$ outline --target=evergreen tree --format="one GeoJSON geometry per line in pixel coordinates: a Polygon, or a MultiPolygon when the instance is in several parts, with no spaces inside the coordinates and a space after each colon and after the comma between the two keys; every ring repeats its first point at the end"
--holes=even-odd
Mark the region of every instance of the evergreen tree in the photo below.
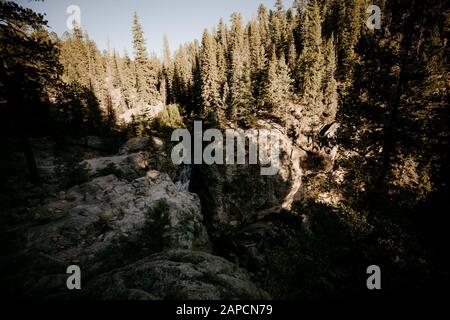
{"type": "MultiPolygon", "coordinates": [[[[229,63],[228,48],[228,31],[222,19],[221,19],[219,23],[216,36],[217,50],[217,65],[218,79],[220,91],[222,99],[223,99],[225,92],[225,85],[228,81],[228,67],[229,63]]],[[[227,106],[224,103],[223,106],[227,106]]]]}
{"type": "Polygon", "coordinates": [[[282,0],[277,0],[275,6],[276,10],[273,16],[271,21],[272,37],[272,41],[276,51],[277,57],[281,57],[283,55],[287,54],[288,50],[288,35],[289,31],[286,19],[286,13],[284,9],[284,5],[282,0]]]}
{"type": "Polygon", "coordinates": [[[62,67],[58,60],[59,52],[55,42],[51,38],[46,30],[47,24],[43,16],[12,2],[0,1],[0,89],[2,104],[1,130],[10,135],[14,135],[20,137],[20,146],[24,154],[28,169],[29,178],[36,183],[40,180],[30,140],[31,130],[37,126],[49,126],[39,121],[47,112],[42,103],[48,101],[53,92],[60,89],[60,77],[62,73],[62,67]]]}
{"type": "Polygon", "coordinates": [[[249,54],[248,43],[245,38],[242,17],[240,13],[233,13],[231,19],[232,19],[232,23],[230,35],[231,43],[231,71],[230,82],[231,104],[228,112],[229,120],[235,125],[237,125],[238,121],[245,118],[245,114],[250,114],[253,107],[253,98],[251,84],[249,54]]]}
{"type": "MultiPolygon", "coordinates": [[[[442,66],[447,63],[444,26],[447,22],[444,16],[443,2],[437,2],[432,5],[421,1],[413,1],[412,3],[388,2],[383,3],[382,9],[385,27],[381,30],[363,34],[361,49],[356,53],[362,58],[355,65],[353,85],[343,100],[339,113],[339,121],[342,125],[340,136],[342,145],[356,152],[346,164],[351,174],[359,179],[357,183],[366,187],[379,196],[383,195],[388,199],[395,199],[400,186],[408,185],[403,174],[395,173],[397,171],[404,172],[406,166],[412,166],[417,177],[409,189],[413,196],[407,198],[408,207],[420,199],[418,192],[421,188],[421,180],[426,172],[425,168],[431,164],[433,157],[439,165],[433,169],[440,173],[436,176],[448,176],[448,162],[444,165],[444,161],[448,161],[448,156],[442,153],[442,143],[448,140],[448,113],[444,112],[446,103],[444,84],[449,79],[442,66]],[[351,165],[364,162],[363,166],[351,165]],[[402,178],[399,182],[398,175],[402,178]]],[[[436,183],[443,182],[437,178],[436,183]]]]}
{"type": "Polygon", "coordinates": [[[209,117],[212,115],[216,115],[220,119],[221,107],[221,101],[219,91],[219,82],[217,70],[216,47],[216,43],[214,37],[205,29],[203,34],[200,60],[201,80],[201,89],[202,107],[203,105],[202,114],[203,117],[209,117]]]}
{"type": "Polygon", "coordinates": [[[133,19],[133,43],[135,51],[136,83],[137,92],[142,103],[149,104],[155,103],[158,99],[157,82],[158,71],[154,61],[150,61],[147,51],[143,31],[136,12],[133,19]]]}
{"type": "Polygon", "coordinates": [[[112,59],[112,77],[113,87],[119,91],[120,98],[119,107],[119,112],[124,112],[128,108],[127,104],[128,96],[127,88],[126,87],[122,68],[121,59],[114,49],[112,59]]]}
{"type": "Polygon", "coordinates": [[[321,18],[318,5],[316,1],[309,2],[305,9],[303,35],[303,49],[298,61],[300,73],[300,88],[302,107],[302,115],[306,124],[305,128],[310,132],[305,132],[306,135],[313,137],[317,134],[321,124],[321,118],[323,111],[323,100],[322,83],[324,75],[324,61],[322,45],[321,28],[321,18]]]}
{"type": "Polygon", "coordinates": [[[268,108],[269,114],[281,120],[281,122],[287,129],[288,115],[288,106],[292,99],[292,87],[293,81],[289,74],[289,70],[284,57],[277,59],[275,52],[274,50],[269,63],[268,70],[267,85],[266,83],[265,96],[266,105],[268,108]]]}
{"type": "Polygon", "coordinates": [[[271,52],[270,49],[272,45],[271,42],[270,33],[269,14],[267,8],[262,4],[261,4],[258,9],[258,18],[259,32],[262,44],[265,46],[265,51],[267,52],[271,52]]]}
{"type": "Polygon", "coordinates": [[[290,69],[291,74],[294,75],[295,75],[297,68],[297,63],[298,57],[297,53],[296,48],[294,37],[292,34],[290,37],[288,50],[287,57],[287,63],[290,69]]]}
{"type": "Polygon", "coordinates": [[[249,24],[249,29],[248,34],[249,39],[250,61],[251,68],[250,69],[252,79],[253,95],[254,98],[259,109],[263,105],[263,93],[265,81],[265,72],[267,61],[265,50],[265,47],[261,40],[260,31],[260,27],[256,21],[252,20],[249,24]]]}
{"type": "Polygon", "coordinates": [[[339,3],[338,12],[338,49],[339,65],[338,74],[339,78],[342,83],[344,91],[345,93],[345,88],[351,85],[351,82],[354,66],[357,61],[358,57],[355,51],[355,47],[358,41],[365,19],[365,11],[364,0],[344,0],[339,3]]]}
{"type": "Polygon", "coordinates": [[[66,33],[61,45],[61,61],[64,66],[64,71],[63,80],[68,83],[72,82],[76,82],[85,87],[89,87],[90,81],[89,62],[87,50],[85,43],[84,36],[79,26],[74,25],[73,34],[66,33]]]}
{"type": "Polygon", "coordinates": [[[324,52],[325,64],[324,68],[323,89],[324,93],[323,94],[324,103],[323,122],[326,123],[331,123],[335,118],[337,112],[338,102],[337,82],[335,78],[336,68],[336,55],[333,37],[331,37],[326,43],[324,52]]]}
{"type": "Polygon", "coordinates": [[[188,89],[192,81],[192,77],[191,72],[192,72],[192,68],[190,63],[184,46],[180,46],[176,53],[175,52],[173,67],[173,78],[171,87],[173,88],[173,98],[174,102],[184,106],[188,103],[188,98],[189,94],[188,89]]]}
{"type": "Polygon", "coordinates": [[[109,94],[105,80],[107,76],[106,69],[109,57],[107,57],[107,54],[102,55],[100,51],[97,47],[94,41],[90,40],[86,33],[84,37],[85,41],[86,58],[88,65],[88,69],[87,73],[88,77],[88,86],[102,106],[106,106],[108,99],[109,94]]]}
{"type": "Polygon", "coordinates": [[[170,66],[172,59],[172,57],[169,42],[166,34],[164,34],[163,41],[163,66],[164,68],[168,68],[170,66]]]}
{"type": "Polygon", "coordinates": [[[128,109],[132,108],[138,101],[137,91],[135,86],[136,82],[136,74],[135,65],[126,52],[121,60],[121,66],[123,71],[123,75],[124,87],[123,91],[125,95],[125,102],[128,109]]]}

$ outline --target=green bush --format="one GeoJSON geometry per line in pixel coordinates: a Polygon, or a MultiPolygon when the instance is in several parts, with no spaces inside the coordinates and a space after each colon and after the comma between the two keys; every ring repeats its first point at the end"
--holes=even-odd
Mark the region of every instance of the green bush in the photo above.
{"type": "Polygon", "coordinates": [[[164,236],[165,232],[170,225],[169,211],[169,207],[166,199],[160,199],[153,208],[148,211],[146,215],[146,220],[143,228],[140,233],[140,240],[150,251],[154,252],[158,252],[163,250],[165,245],[165,241],[164,236]]]}
{"type": "Polygon", "coordinates": [[[163,111],[159,114],[156,120],[157,127],[160,129],[173,129],[182,128],[184,127],[184,123],[177,104],[173,104],[166,106],[163,111]]]}

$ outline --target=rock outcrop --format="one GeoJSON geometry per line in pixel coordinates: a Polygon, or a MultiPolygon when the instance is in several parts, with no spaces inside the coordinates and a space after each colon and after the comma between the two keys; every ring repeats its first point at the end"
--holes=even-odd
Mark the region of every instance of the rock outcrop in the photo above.
{"type": "Polygon", "coordinates": [[[137,104],[132,108],[126,110],[118,115],[118,121],[122,123],[127,124],[132,123],[136,119],[140,118],[144,119],[149,120],[156,118],[160,112],[162,112],[165,106],[160,102],[153,105],[143,104],[137,104]]]}
{"type": "Polygon", "coordinates": [[[86,290],[87,297],[98,299],[144,299],[174,299],[199,300],[211,299],[215,300],[224,299],[269,299],[268,294],[254,285],[246,272],[225,259],[204,252],[184,250],[173,250],[154,255],[122,268],[103,274],[90,283],[86,290]]]}
{"type": "Polygon", "coordinates": [[[262,176],[259,165],[211,165],[194,166],[191,190],[200,196],[205,217],[213,227],[247,224],[256,221],[273,212],[278,212],[284,209],[289,209],[299,192],[301,185],[302,169],[300,160],[306,156],[306,152],[293,144],[288,136],[283,133],[283,127],[261,121],[258,124],[259,129],[273,130],[278,133],[280,141],[280,160],[277,174],[270,176],[262,176]]]}
{"type": "MultiPolygon", "coordinates": [[[[98,269],[102,269],[103,260],[98,258],[101,253],[115,248],[111,247],[123,238],[134,239],[135,235],[140,233],[148,222],[157,217],[152,217],[154,207],[162,198],[167,204],[168,226],[161,226],[162,247],[173,249],[207,249],[209,245],[207,233],[202,221],[199,198],[194,194],[180,191],[166,175],[152,170],[148,175],[130,182],[121,180],[112,175],[97,178],[85,184],[71,188],[59,199],[52,200],[37,210],[36,219],[44,222],[49,219],[51,222],[30,229],[27,235],[28,242],[27,247],[37,250],[53,257],[57,260],[85,265],[90,269],[93,265],[98,269]]],[[[144,247],[146,243],[137,243],[144,247]]],[[[138,236],[135,240],[140,241],[138,236]]]]}
{"type": "Polygon", "coordinates": [[[120,174],[129,178],[136,178],[145,175],[145,173],[148,169],[149,165],[148,161],[149,157],[145,151],[136,153],[114,156],[90,159],[82,162],[85,166],[88,171],[90,176],[95,176],[109,171],[111,172],[115,171],[120,173],[120,174]]]}
{"type": "MultiPolygon", "coordinates": [[[[190,189],[199,195],[205,217],[210,225],[215,228],[246,225],[257,221],[270,214],[279,212],[284,209],[289,210],[294,201],[301,200],[304,195],[302,188],[302,177],[309,174],[314,174],[331,170],[338,150],[330,146],[322,146],[314,150],[308,150],[297,143],[286,133],[284,128],[277,124],[260,120],[257,124],[257,129],[269,130],[278,134],[280,150],[280,159],[277,174],[270,176],[261,175],[260,167],[256,165],[200,165],[194,166],[190,189]]],[[[326,131],[325,139],[332,137],[337,125],[332,125],[326,131]]]]}
{"type": "Polygon", "coordinates": [[[0,269],[4,273],[0,281],[1,293],[17,297],[53,299],[83,299],[87,298],[116,299],[268,299],[268,294],[259,288],[245,270],[225,259],[212,254],[212,246],[204,222],[199,197],[176,186],[167,174],[153,169],[148,169],[146,150],[163,152],[163,143],[158,138],[129,140],[122,148],[119,155],[85,160],[91,177],[88,182],[52,193],[38,205],[26,209],[30,216],[26,226],[7,229],[7,235],[20,234],[20,245],[0,262],[0,269]],[[82,290],[78,292],[67,290],[66,281],[68,276],[65,272],[69,265],[78,265],[82,271],[82,290]],[[118,170],[116,175],[108,172],[118,170]]]}

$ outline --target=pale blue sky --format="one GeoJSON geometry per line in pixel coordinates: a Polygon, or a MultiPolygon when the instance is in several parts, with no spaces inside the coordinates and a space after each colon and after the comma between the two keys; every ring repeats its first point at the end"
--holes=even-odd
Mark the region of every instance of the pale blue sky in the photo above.
{"type": "MultiPolygon", "coordinates": [[[[274,8],[275,0],[47,0],[43,2],[34,0],[14,0],[22,6],[28,7],[40,13],[45,13],[51,29],[61,36],[67,30],[66,24],[69,14],[65,12],[70,5],[77,5],[81,11],[81,25],[95,41],[101,50],[107,48],[108,38],[111,47],[122,53],[126,50],[129,54],[133,54],[131,29],[133,12],[137,11],[143,26],[149,52],[161,55],[162,51],[163,35],[167,33],[172,53],[180,44],[200,38],[205,27],[211,29],[222,17],[228,24],[231,13],[236,12],[241,12],[246,20],[255,15],[259,4],[263,3],[270,9],[274,8]]],[[[286,8],[292,5],[293,0],[284,0],[286,8]]]]}

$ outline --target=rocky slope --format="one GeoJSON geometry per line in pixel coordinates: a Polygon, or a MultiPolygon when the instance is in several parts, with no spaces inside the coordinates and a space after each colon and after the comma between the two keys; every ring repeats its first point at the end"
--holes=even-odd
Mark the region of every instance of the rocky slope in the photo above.
{"type": "MultiPolygon", "coordinates": [[[[304,198],[308,186],[302,185],[303,177],[308,174],[330,170],[336,151],[326,146],[314,152],[305,150],[284,133],[282,128],[271,123],[259,121],[259,128],[280,131],[280,162],[278,174],[271,176],[261,176],[259,166],[231,165],[193,165],[190,184],[175,184],[167,172],[175,173],[167,164],[169,151],[162,140],[156,137],[134,138],[126,142],[116,154],[110,155],[97,151],[102,149],[102,140],[91,136],[85,145],[71,153],[80,153],[85,160],[75,164],[65,163],[63,170],[51,151],[50,139],[36,144],[40,172],[47,182],[39,188],[33,187],[22,195],[16,206],[10,206],[8,210],[12,220],[2,226],[3,249],[0,265],[2,294],[15,296],[47,298],[164,299],[178,298],[193,299],[263,299],[271,298],[261,287],[267,280],[268,257],[276,244],[289,242],[293,228],[279,213],[290,208],[293,203],[304,198]],[[74,264],[81,267],[83,290],[75,292],[66,289],[66,267],[74,264]],[[76,166],[74,185],[58,184],[60,173],[70,171],[70,165],[76,166]]],[[[323,133],[329,136],[333,134],[331,126],[323,133]]]]}
{"type": "Polygon", "coordinates": [[[268,299],[269,295],[253,284],[247,272],[225,259],[202,251],[180,250],[170,250],[148,257],[119,269],[98,276],[94,281],[90,282],[85,293],[92,298],[117,299],[185,299],[190,300],[194,299],[209,300],[232,299],[268,299]]]}
{"type": "MultiPolygon", "coordinates": [[[[161,149],[162,140],[156,139],[132,139],[122,147],[119,155],[84,160],[90,181],[55,193],[47,198],[39,205],[27,208],[30,219],[26,225],[5,225],[3,234],[9,236],[11,246],[6,254],[2,254],[0,269],[4,272],[1,282],[2,294],[27,297],[52,298],[162,299],[175,298],[197,299],[246,298],[269,298],[268,294],[254,284],[245,270],[220,257],[211,254],[211,245],[203,219],[198,195],[182,190],[174,184],[167,174],[149,168],[151,162],[149,150],[161,149]],[[83,290],[75,292],[66,289],[66,268],[73,264],[79,265],[82,271],[83,290]],[[114,168],[116,175],[107,173],[114,168]]],[[[55,167],[50,165],[52,161],[47,161],[46,174],[55,175],[55,167]]]]}

